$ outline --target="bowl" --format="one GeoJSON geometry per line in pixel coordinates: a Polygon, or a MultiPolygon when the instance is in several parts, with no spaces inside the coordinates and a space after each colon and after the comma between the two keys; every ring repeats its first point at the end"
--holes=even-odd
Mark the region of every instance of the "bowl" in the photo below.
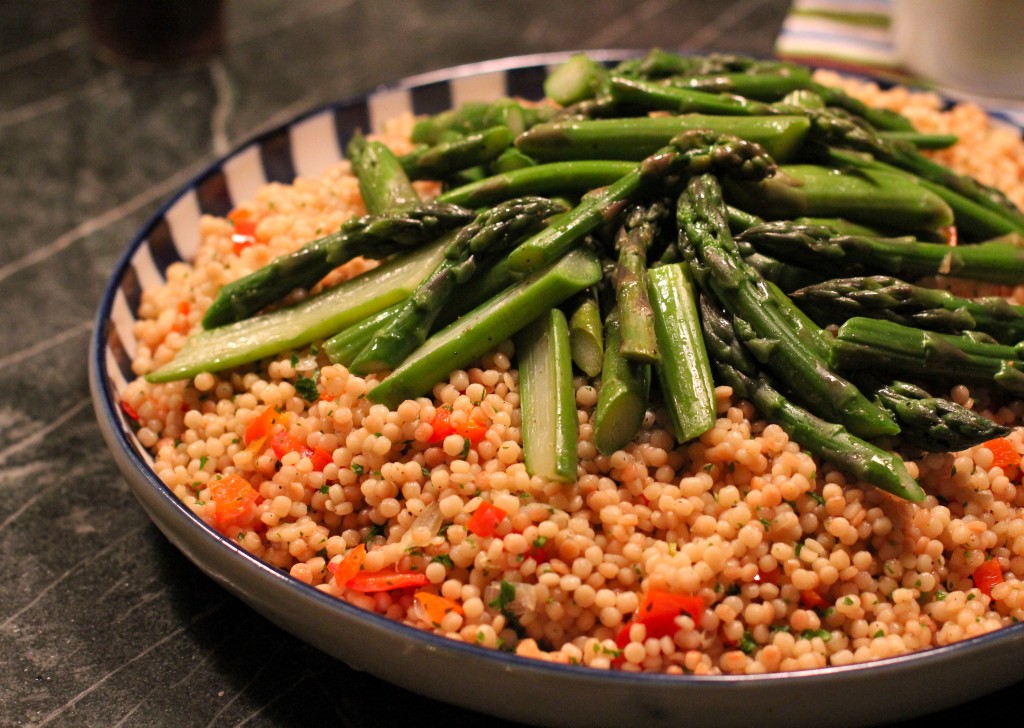
{"type": "MultiPolygon", "coordinates": [[[[288,182],[297,175],[314,175],[342,157],[345,142],[356,128],[376,130],[382,120],[406,110],[431,114],[470,100],[488,100],[504,94],[539,99],[545,74],[570,53],[511,58],[447,69],[405,79],[352,100],[313,110],[244,144],[209,167],[170,198],[131,241],[114,270],[99,307],[89,355],[91,390],[97,417],[112,456],[140,505],[173,545],[213,580],[283,629],[345,663],[421,695],[510,720],[545,726],[639,724],[649,728],[664,726],[748,726],[754,719],[760,726],[851,726],[895,721],[936,711],[1005,687],[1024,678],[1024,623],[948,646],[866,664],[768,675],[716,676],[675,676],[602,671],[585,667],[556,665],[456,642],[384,618],[327,595],[250,555],[200,520],[155,476],[150,455],[138,442],[118,398],[133,376],[129,365],[136,345],[131,331],[143,289],[160,284],[170,263],[191,258],[199,243],[198,223],[201,213],[223,215],[267,181],[288,182]]],[[[609,62],[636,55],[638,51],[587,51],[592,56],[609,62]]]]}

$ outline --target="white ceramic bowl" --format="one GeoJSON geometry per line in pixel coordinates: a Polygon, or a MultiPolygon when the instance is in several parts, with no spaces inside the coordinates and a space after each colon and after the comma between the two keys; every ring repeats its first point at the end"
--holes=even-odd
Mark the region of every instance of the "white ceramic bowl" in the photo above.
{"type": "MultiPolygon", "coordinates": [[[[169,263],[191,257],[198,244],[198,222],[201,212],[223,214],[267,181],[289,181],[297,174],[316,174],[338,158],[354,128],[374,129],[381,120],[406,109],[434,113],[468,100],[492,99],[505,93],[539,99],[546,71],[569,54],[514,58],[446,70],[407,79],[354,100],[308,113],[242,146],[198,176],[164,205],[130,244],[113,273],[99,309],[90,355],[90,382],[98,421],[114,458],[140,504],[169,540],[205,573],[278,626],[350,665],[425,696],[523,723],[552,726],[641,725],[647,728],[666,726],[847,726],[889,722],[940,710],[1024,679],[1024,624],[950,646],[864,665],[758,676],[691,676],[639,675],[549,664],[456,642],[391,621],[324,594],[253,557],[203,523],[160,482],[120,408],[118,395],[132,376],[129,364],[135,349],[132,328],[142,289],[159,284],[169,263]]],[[[609,61],[637,53],[610,51],[591,54],[609,61]]]]}

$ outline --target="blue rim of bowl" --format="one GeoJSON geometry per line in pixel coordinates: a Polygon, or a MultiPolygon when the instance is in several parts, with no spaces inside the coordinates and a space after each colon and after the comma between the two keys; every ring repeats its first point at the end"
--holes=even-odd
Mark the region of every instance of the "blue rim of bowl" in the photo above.
{"type": "MultiPolygon", "coordinates": [[[[420,641],[433,648],[477,659],[492,660],[517,671],[532,672],[557,678],[571,675],[573,679],[599,684],[610,681],[653,688],[678,689],[689,686],[770,684],[795,679],[812,689],[820,683],[846,680],[849,676],[870,670],[872,674],[890,673],[894,678],[909,670],[916,671],[923,665],[946,661],[955,655],[964,659],[995,647],[1024,631],[1024,622],[954,643],[865,663],[754,675],[672,675],[599,670],[585,666],[555,664],[459,642],[393,620],[357,607],[303,583],[249,553],[202,521],[157,477],[129,438],[127,423],[115,401],[105,353],[113,328],[110,320],[114,299],[135,253],[176,202],[222,170],[225,163],[244,151],[281,136],[297,123],[321,114],[359,107],[374,94],[427,87],[485,73],[524,72],[535,77],[579,51],[608,64],[644,54],[644,49],[606,49],[522,55],[437,69],[378,86],[366,94],[318,106],[251,137],[205,167],[160,206],[137,233],[115,265],[100,302],[89,347],[90,382],[96,414],[115,434],[115,444],[165,504],[178,513],[192,532],[211,545],[229,549],[237,562],[253,569],[266,584],[274,583],[302,600],[312,600],[353,617],[397,632],[410,640],[420,641]]],[[[876,80],[865,74],[861,78],[876,80]]]]}

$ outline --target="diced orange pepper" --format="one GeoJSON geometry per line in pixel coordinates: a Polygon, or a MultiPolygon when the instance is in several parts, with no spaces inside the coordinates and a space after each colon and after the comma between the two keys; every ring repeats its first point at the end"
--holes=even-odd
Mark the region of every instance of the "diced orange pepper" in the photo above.
{"type": "Polygon", "coordinates": [[[259,494],[246,479],[236,474],[230,474],[212,483],[209,487],[211,500],[215,503],[215,522],[218,529],[223,530],[231,526],[242,526],[252,519],[254,512],[253,507],[259,499],[259,494]]]}
{"type": "Polygon", "coordinates": [[[493,535],[497,527],[508,515],[506,511],[484,500],[473,513],[467,523],[467,528],[473,533],[483,538],[489,537],[493,535]]]}
{"type": "Polygon", "coordinates": [[[275,408],[268,406],[255,418],[249,423],[244,432],[243,436],[243,440],[247,447],[253,450],[259,449],[263,444],[266,439],[271,433],[274,427],[283,417],[275,408]]]}
{"type": "Polygon", "coordinates": [[[438,628],[446,615],[453,612],[460,614],[464,613],[462,607],[455,601],[446,597],[429,592],[423,591],[417,591],[414,596],[415,600],[418,602],[431,623],[438,628]]]}
{"type": "Polygon", "coordinates": [[[256,233],[256,221],[252,219],[252,214],[248,209],[240,208],[231,211],[228,216],[229,221],[233,224],[234,231],[232,235],[233,250],[237,254],[243,249],[257,242],[256,233]]]}
{"type": "Polygon", "coordinates": [[[972,578],[976,586],[981,592],[990,597],[992,588],[1005,580],[1000,566],[998,560],[993,558],[985,561],[972,572],[972,578]]]}
{"type": "Polygon", "coordinates": [[[430,582],[423,572],[399,572],[393,569],[385,569],[377,572],[371,572],[361,571],[348,581],[347,587],[354,590],[367,593],[394,590],[403,588],[424,586],[430,582]]]}
{"type": "Polygon", "coordinates": [[[452,424],[456,433],[469,440],[471,444],[477,444],[485,438],[488,428],[487,424],[473,417],[458,418],[452,417],[452,424]]]}
{"type": "Polygon", "coordinates": [[[993,455],[993,466],[1005,469],[1012,466],[1018,466],[1020,463],[1020,455],[1012,443],[1006,437],[998,437],[983,443],[983,447],[985,447],[991,451],[993,455]]]}
{"type": "Polygon", "coordinates": [[[342,561],[335,565],[329,566],[329,570],[332,571],[336,585],[340,587],[345,587],[360,571],[365,560],[367,551],[365,545],[361,543],[354,548],[348,551],[342,561]]]}

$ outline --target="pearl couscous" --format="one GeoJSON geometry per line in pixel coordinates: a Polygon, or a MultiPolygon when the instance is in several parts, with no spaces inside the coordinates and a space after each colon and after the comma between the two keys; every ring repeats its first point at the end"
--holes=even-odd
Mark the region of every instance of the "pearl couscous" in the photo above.
{"type": "MultiPolygon", "coordinates": [[[[1005,439],[1004,451],[983,444],[960,453],[915,455],[906,465],[929,494],[920,505],[902,501],[815,460],[726,387],[717,387],[717,424],[697,440],[675,444],[664,412],[650,411],[635,442],[609,456],[599,454],[591,438],[597,390],[588,378],[574,381],[579,423],[579,479],[570,485],[529,476],[523,462],[517,373],[510,341],[435,386],[432,394],[389,409],[364,397],[378,377],[357,377],[310,347],[249,367],[167,384],[148,384],[140,377],[170,360],[199,322],[219,288],[365,211],[350,167],[343,161],[319,178],[269,185],[225,219],[204,217],[197,259],[170,267],[165,285],[144,293],[135,332],[139,346],[124,404],[137,420],[139,441],[154,453],[156,474],[199,517],[254,555],[318,590],[394,619],[462,641],[552,662],[674,674],[749,674],[849,665],[942,645],[999,629],[1024,617],[1024,495],[1017,463],[1024,446],[1019,428],[1005,439]],[[667,624],[631,618],[651,605],[651,594],[682,596],[667,624]]],[[[969,105],[943,112],[934,97],[855,83],[846,89],[868,100],[904,111],[924,130],[954,132],[965,141],[942,154],[945,162],[1002,188],[1024,206],[1024,155],[1019,134],[1002,131],[969,105]]],[[[992,408],[982,394],[958,385],[949,397],[1007,425],[1020,425],[1024,402],[992,408]]],[[[408,149],[409,118],[389,125],[383,137],[399,152],[408,149]]],[[[339,269],[323,285],[358,273],[371,263],[359,260],[339,269]]]]}

